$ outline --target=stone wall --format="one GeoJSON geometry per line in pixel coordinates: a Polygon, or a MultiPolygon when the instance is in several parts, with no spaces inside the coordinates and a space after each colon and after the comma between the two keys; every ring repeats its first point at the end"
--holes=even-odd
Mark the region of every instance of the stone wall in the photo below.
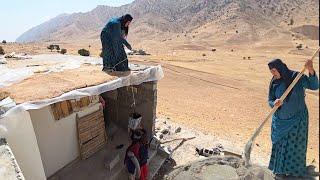
{"type": "Polygon", "coordinates": [[[109,123],[112,122],[122,129],[127,129],[128,123],[129,115],[134,112],[138,113],[142,115],[142,125],[147,131],[150,136],[154,133],[155,129],[154,124],[156,117],[157,95],[157,82],[149,82],[140,84],[136,86],[124,87],[111,91],[107,92],[101,95],[106,100],[105,118],[107,127],[109,123]],[[133,92],[136,106],[137,107],[133,108],[133,92]]]}

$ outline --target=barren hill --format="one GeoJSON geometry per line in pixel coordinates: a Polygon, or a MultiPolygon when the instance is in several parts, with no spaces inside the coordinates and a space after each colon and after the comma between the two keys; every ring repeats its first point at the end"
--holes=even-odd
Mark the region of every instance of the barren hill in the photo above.
{"type": "Polygon", "coordinates": [[[245,41],[256,41],[262,38],[281,38],[283,34],[300,33],[301,37],[317,40],[320,37],[314,34],[319,31],[318,21],[319,12],[319,0],[285,0],[281,1],[273,0],[180,0],[173,1],[169,0],[135,0],[133,3],[119,7],[112,7],[100,5],[91,11],[84,13],[64,14],[50,20],[31,29],[20,36],[16,41],[21,42],[46,41],[87,40],[85,39],[98,40],[100,31],[110,17],[122,15],[126,13],[133,14],[135,21],[130,31],[134,36],[131,35],[132,41],[140,42],[144,40],[157,38],[159,39],[176,37],[178,36],[196,38],[209,40],[213,38],[221,38],[221,34],[229,34],[226,42],[237,43],[245,41]],[[312,25],[313,29],[309,30],[312,25]],[[305,28],[308,32],[304,32],[305,28]]]}

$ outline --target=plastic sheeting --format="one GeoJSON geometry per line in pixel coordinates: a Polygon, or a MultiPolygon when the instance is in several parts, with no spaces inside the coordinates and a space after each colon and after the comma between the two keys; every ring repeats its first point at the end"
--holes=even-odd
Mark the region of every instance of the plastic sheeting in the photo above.
{"type": "MultiPolygon", "coordinates": [[[[76,99],[88,96],[98,95],[105,92],[117,89],[118,88],[133,85],[138,85],[145,82],[156,81],[161,80],[164,76],[163,71],[160,65],[158,66],[149,66],[130,64],[130,69],[132,70],[130,75],[124,77],[120,77],[112,81],[108,82],[95,86],[74,90],[66,93],[58,97],[53,98],[39,101],[35,102],[26,102],[15,106],[11,108],[2,114],[0,114],[0,118],[10,115],[12,113],[16,113],[33,109],[39,109],[47,106],[54,103],[72,99],[76,99]]],[[[95,61],[90,61],[93,62],[95,61]]]]}
{"type": "MultiPolygon", "coordinates": [[[[70,69],[74,69],[79,68],[82,64],[101,65],[102,65],[102,60],[101,58],[93,57],[87,57],[71,55],[49,54],[41,54],[43,55],[39,55],[31,56],[31,59],[19,60],[21,62],[53,62],[56,64],[51,66],[45,67],[49,70],[45,73],[58,72],[59,72],[70,69]]],[[[10,68],[7,68],[6,64],[2,64],[1,66],[0,64],[0,88],[12,85],[12,84],[17,83],[33,75],[36,70],[37,72],[37,67],[10,68]]]]}
{"type": "Polygon", "coordinates": [[[23,68],[11,69],[4,67],[0,66],[0,88],[2,88],[6,86],[9,86],[20,81],[33,75],[34,74],[32,70],[33,69],[27,68],[23,68]]]}

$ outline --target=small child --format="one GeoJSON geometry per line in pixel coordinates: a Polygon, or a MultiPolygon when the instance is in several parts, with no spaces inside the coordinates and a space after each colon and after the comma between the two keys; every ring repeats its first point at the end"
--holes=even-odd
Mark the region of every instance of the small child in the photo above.
{"type": "Polygon", "coordinates": [[[139,160],[140,158],[140,144],[141,134],[140,134],[137,132],[133,131],[130,137],[132,142],[131,145],[127,148],[124,162],[127,168],[129,174],[129,178],[130,180],[134,180],[136,176],[140,178],[140,173],[141,175],[140,168],[139,160]]]}
{"type": "Polygon", "coordinates": [[[146,131],[144,130],[139,129],[139,130],[132,131],[131,138],[132,142],[130,146],[128,148],[126,152],[125,160],[125,164],[127,168],[129,174],[129,178],[130,180],[134,180],[136,176],[139,180],[147,180],[148,176],[148,170],[147,166],[148,160],[148,145],[145,140],[146,131]]]}

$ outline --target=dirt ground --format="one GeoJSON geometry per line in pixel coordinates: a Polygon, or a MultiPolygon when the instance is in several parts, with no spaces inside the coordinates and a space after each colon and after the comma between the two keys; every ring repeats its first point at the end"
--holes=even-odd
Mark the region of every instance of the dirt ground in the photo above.
{"type": "MultiPolygon", "coordinates": [[[[157,115],[160,117],[171,117],[175,122],[198,130],[226,140],[238,147],[243,148],[250,137],[271,110],[267,103],[268,88],[271,77],[271,75],[266,64],[274,58],[281,58],[293,70],[300,71],[304,64],[305,60],[311,57],[316,47],[316,42],[309,49],[297,50],[289,44],[284,43],[273,46],[271,42],[251,47],[218,47],[216,53],[209,50],[205,51],[176,50],[168,55],[155,55],[151,57],[145,57],[144,62],[151,61],[156,64],[160,64],[164,67],[165,78],[160,81],[158,87],[158,104],[157,115]],[[235,49],[232,53],[230,49],[235,49]],[[245,61],[242,57],[246,57],[245,61]]],[[[309,139],[308,146],[307,163],[318,166],[319,160],[319,91],[307,91],[306,96],[306,100],[309,111],[309,139]]],[[[262,162],[265,166],[268,162],[271,149],[270,130],[270,120],[257,139],[254,147],[253,154],[257,154],[266,159],[262,162]]],[[[318,55],[313,64],[318,75],[319,72],[319,59],[318,55]]],[[[142,60],[142,57],[131,57],[132,60],[142,60]]]]}

